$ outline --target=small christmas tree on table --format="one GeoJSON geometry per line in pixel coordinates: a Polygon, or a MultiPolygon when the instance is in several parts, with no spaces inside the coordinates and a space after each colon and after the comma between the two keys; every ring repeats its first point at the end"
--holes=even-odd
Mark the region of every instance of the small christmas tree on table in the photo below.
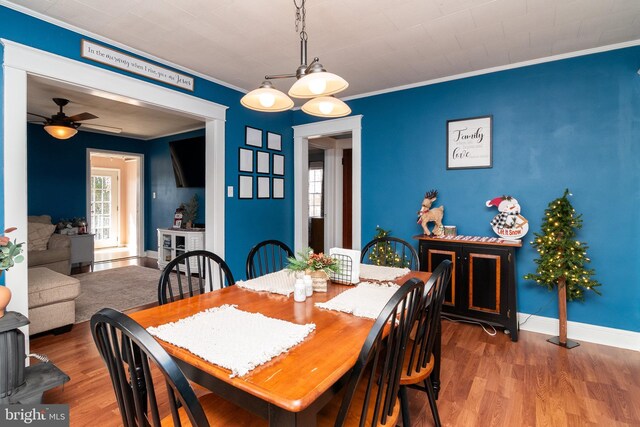
{"type": "Polygon", "coordinates": [[[591,262],[586,253],[588,248],[586,244],[575,239],[576,230],[582,227],[581,215],[577,214],[567,197],[571,195],[567,189],[562,197],[551,202],[546,210],[541,232],[535,234],[535,239],[531,243],[541,256],[535,260],[537,267],[536,273],[528,274],[523,277],[527,280],[533,280],[537,283],[551,290],[556,286],[558,287],[559,309],[559,337],[550,338],[549,342],[569,348],[576,347],[578,343],[567,339],[567,319],[566,302],[576,300],[584,301],[584,292],[590,290],[600,295],[597,289],[601,284],[592,278],[596,271],[585,267],[586,263],[591,262]]]}
{"type": "MultiPolygon", "coordinates": [[[[405,255],[401,257],[393,248],[390,242],[380,242],[371,248],[368,257],[372,265],[395,267],[409,267],[411,264],[411,260],[405,255]]],[[[391,234],[391,230],[386,230],[376,225],[376,232],[374,239],[387,237],[391,234]]]]}

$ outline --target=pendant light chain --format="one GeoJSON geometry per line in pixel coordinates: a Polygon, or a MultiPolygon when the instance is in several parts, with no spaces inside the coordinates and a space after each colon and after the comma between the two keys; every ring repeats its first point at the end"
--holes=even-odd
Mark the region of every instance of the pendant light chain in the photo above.
{"type": "Polygon", "coordinates": [[[295,22],[295,26],[296,32],[300,32],[300,38],[305,41],[307,40],[306,25],[306,17],[305,0],[301,0],[299,6],[297,0],[293,0],[296,9],[295,22]],[[301,25],[301,30],[299,29],[301,25]]]}
{"type": "Polygon", "coordinates": [[[340,92],[348,87],[348,82],[338,75],[327,72],[319,62],[319,58],[315,57],[311,63],[307,63],[307,42],[308,36],[306,30],[306,0],[293,0],[295,8],[295,29],[300,38],[300,64],[295,73],[285,74],[266,75],[265,79],[258,89],[253,90],[242,97],[241,104],[247,108],[265,112],[276,112],[289,110],[295,105],[289,96],[308,100],[301,108],[307,114],[325,118],[346,116],[351,113],[351,109],[344,102],[332,96],[336,93],[340,92]],[[270,80],[296,77],[297,80],[288,91],[288,95],[276,89],[270,80]]]}

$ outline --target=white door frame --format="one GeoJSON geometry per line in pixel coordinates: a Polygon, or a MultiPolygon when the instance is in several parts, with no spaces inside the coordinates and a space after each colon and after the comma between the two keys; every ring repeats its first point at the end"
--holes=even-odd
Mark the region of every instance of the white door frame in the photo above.
{"type": "Polygon", "coordinates": [[[353,223],[352,232],[352,248],[360,249],[361,245],[361,154],[362,150],[361,137],[361,124],[362,114],[343,118],[312,123],[303,125],[293,126],[294,134],[294,238],[295,250],[299,251],[308,246],[308,234],[309,230],[308,217],[308,156],[309,144],[308,140],[310,137],[327,136],[351,132],[352,136],[353,163],[352,168],[352,195],[353,199],[352,206],[353,223]]]}
{"type": "MultiPolygon", "coordinates": [[[[27,242],[27,75],[32,74],[60,81],[80,87],[94,89],[124,102],[133,102],[139,105],[155,106],[205,120],[206,138],[206,185],[205,194],[207,207],[205,217],[207,225],[205,237],[205,248],[218,254],[224,258],[225,160],[225,120],[227,107],[213,102],[124,75],[7,40],[0,39],[4,49],[4,75],[3,90],[4,121],[3,125],[4,157],[4,219],[6,226],[14,226],[19,229],[12,235],[19,241],[27,242]]],[[[6,275],[6,283],[13,294],[9,309],[28,315],[28,255],[25,250],[25,261],[14,266],[6,275]]]]}
{"type": "Polygon", "coordinates": [[[145,250],[144,246],[145,240],[145,226],[144,181],[144,154],[138,153],[86,148],[86,178],[86,201],[87,223],[90,229],[90,203],[91,199],[90,192],[91,191],[89,178],[91,175],[91,154],[111,154],[129,157],[135,157],[137,160],[137,169],[138,181],[137,185],[136,218],[136,235],[136,256],[145,256],[145,250]]]}

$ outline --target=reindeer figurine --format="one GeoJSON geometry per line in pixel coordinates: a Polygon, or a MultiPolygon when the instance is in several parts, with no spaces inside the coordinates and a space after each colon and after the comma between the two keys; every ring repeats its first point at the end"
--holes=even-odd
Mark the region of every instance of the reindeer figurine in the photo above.
{"type": "Polygon", "coordinates": [[[434,222],[433,234],[438,237],[444,236],[444,228],[442,222],[444,211],[444,207],[440,206],[431,210],[432,203],[436,200],[438,194],[437,190],[431,190],[425,194],[421,209],[418,213],[418,218],[417,223],[422,226],[425,235],[431,235],[431,233],[427,226],[429,222],[434,222]]]}

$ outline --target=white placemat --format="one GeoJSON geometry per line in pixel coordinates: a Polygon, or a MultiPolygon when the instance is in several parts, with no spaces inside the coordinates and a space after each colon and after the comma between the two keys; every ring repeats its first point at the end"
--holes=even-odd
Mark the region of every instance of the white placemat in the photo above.
{"type": "Polygon", "coordinates": [[[288,296],[294,292],[294,286],[296,278],[294,273],[287,270],[282,270],[245,281],[237,281],[235,286],[255,291],[264,291],[288,296]]]}
{"type": "Polygon", "coordinates": [[[391,267],[366,264],[360,264],[360,277],[364,279],[376,280],[381,281],[392,281],[409,273],[411,269],[407,268],[391,267]]]}
{"type": "Polygon", "coordinates": [[[359,317],[363,317],[372,319],[376,319],[388,301],[400,287],[394,283],[381,283],[361,282],[359,285],[340,294],[325,303],[315,303],[317,307],[335,311],[339,311],[352,314],[359,317]]]}
{"type": "Polygon", "coordinates": [[[231,377],[244,375],[258,366],[285,352],[302,341],[316,328],[315,324],[301,325],[268,317],[258,313],[251,313],[236,309],[236,305],[223,305],[223,306],[209,309],[178,321],[147,328],[149,333],[165,341],[185,349],[207,361],[232,371],[231,377]]]}

